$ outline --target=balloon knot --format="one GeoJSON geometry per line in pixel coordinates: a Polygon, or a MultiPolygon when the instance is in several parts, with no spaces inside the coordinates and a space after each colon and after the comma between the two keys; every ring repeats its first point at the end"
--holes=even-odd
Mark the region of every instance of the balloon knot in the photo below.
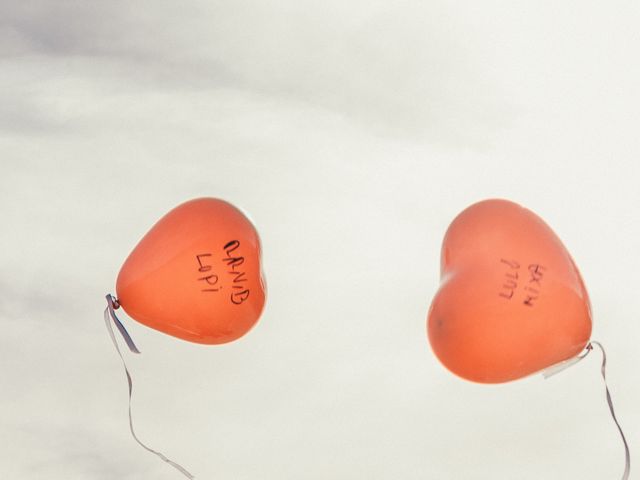
{"type": "Polygon", "coordinates": [[[117,298],[113,297],[111,294],[107,294],[106,297],[109,306],[114,310],[116,310],[120,308],[120,304],[117,298]]]}

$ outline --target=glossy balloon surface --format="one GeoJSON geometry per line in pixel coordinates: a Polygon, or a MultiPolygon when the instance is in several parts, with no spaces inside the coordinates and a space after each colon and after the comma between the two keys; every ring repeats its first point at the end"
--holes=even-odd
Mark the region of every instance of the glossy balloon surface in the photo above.
{"type": "Polygon", "coordinates": [[[577,355],[589,341],[592,325],[589,298],[579,271],[564,245],[546,223],[532,212],[512,202],[504,200],[486,200],[470,206],[456,217],[447,230],[441,251],[441,284],[429,310],[427,327],[430,344],[437,357],[450,371],[468,380],[484,383],[500,383],[524,377],[577,355]]]}
{"type": "Polygon", "coordinates": [[[117,279],[116,290],[119,303],[130,316],[147,326],[182,339],[203,344],[220,344],[235,340],[251,329],[260,317],[265,301],[265,292],[261,269],[261,249],[258,235],[253,225],[241,211],[226,201],[213,198],[199,198],[180,205],[161,218],[142,239],[123,264],[117,279]]]}

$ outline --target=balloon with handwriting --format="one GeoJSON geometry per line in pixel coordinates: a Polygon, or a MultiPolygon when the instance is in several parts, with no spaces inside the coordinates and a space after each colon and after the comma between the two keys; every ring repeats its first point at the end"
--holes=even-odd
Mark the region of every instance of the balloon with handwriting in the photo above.
{"type": "Polygon", "coordinates": [[[204,344],[220,344],[232,341],[242,336],[252,328],[260,316],[265,302],[265,290],[261,267],[261,249],[258,235],[253,225],[241,211],[226,201],[214,198],[198,198],[180,205],[161,218],[141,240],[125,261],[118,275],[116,287],[117,301],[131,317],[150,327],[181,339],[204,344]]]}
{"type": "Polygon", "coordinates": [[[444,237],[441,253],[441,285],[429,309],[427,329],[429,341],[436,356],[452,372],[465,379],[482,383],[497,383],[511,381],[537,372],[578,355],[589,341],[592,325],[589,298],[579,271],[567,250],[553,231],[537,215],[515,203],[505,200],[493,199],[477,203],[467,208],[454,219],[444,237]]]}

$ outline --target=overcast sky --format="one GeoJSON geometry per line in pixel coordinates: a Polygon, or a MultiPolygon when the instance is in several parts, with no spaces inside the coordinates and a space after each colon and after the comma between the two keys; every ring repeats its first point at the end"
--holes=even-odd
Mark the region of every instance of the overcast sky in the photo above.
{"type": "Polygon", "coordinates": [[[536,376],[499,386],[481,386],[458,379],[437,363],[424,334],[427,309],[438,284],[440,242],[450,220],[467,205],[487,197],[507,197],[541,214],[563,239],[583,273],[594,307],[594,336],[608,347],[610,381],[619,416],[636,457],[640,435],[640,387],[638,383],[640,312],[635,275],[639,270],[640,127],[640,8],[635,2],[307,1],[0,1],[0,322],[0,379],[0,474],[19,479],[172,479],[180,475],[136,445],[127,430],[125,377],[101,320],[105,294],[113,291],[120,264],[152,224],[175,205],[198,196],[222,197],[248,211],[262,237],[269,299],[262,319],[247,336],[227,346],[205,347],[162,335],[121,314],[143,355],[129,359],[135,383],[134,416],[140,438],[190,469],[198,478],[350,480],[618,478],[623,466],[623,449],[607,410],[596,355],[548,381],[536,376]]]}

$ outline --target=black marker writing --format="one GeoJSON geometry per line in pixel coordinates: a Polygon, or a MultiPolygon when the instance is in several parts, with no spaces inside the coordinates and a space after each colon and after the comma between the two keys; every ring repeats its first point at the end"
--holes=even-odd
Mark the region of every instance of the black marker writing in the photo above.
{"type": "MultiPolygon", "coordinates": [[[[216,292],[223,287],[219,287],[213,288],[217,285],[219,278],[215,273],[211,273],[208,275],[199,277],[197,280],[201,282],[205,282],[206,285],[202,286],[206,288],[201,288],[201,292],[216,292]]],[[[208,260],[207,257],[211,257],[213,255],[210,253],[196,254],[196,259],[199,267],[198,272],[202,273],[206,273],[212,270],[212,265],[207,263],[208,260]]]]}
{"type": "Polygon", "coordinates": [[[528,266],[529,278],[528,283],[524,290],[526,291],[523,304],[530,307],[533,307],[535,302],[539,297],[541,285],[541,281],[544,275],[546,268],[539,264],[530,264],[528,266]]]}
{"type": "Polygon", "coordinates": [[[222,259],[228,268],[227,273],[232,276],[232,292],[230,295],[231,302],[237,305],[241,304],[250,296],[250,290],[245,283],[249,280],[246,277],[246,272],[239,269],[245,262],[244,257],[234,253],[240,246],[240,242],[237,240],[233,240],[224,245],[223,249],[226,256],[222,259]]]}
{"type": "Polygon", "coordinates": [[[509,300],[513,297],[514,293],[518,286],[518,270],[520,266],[518,262],[512,260],[500,259],[500,262],[508,266],[508,270],[504,273],[505,280],[501,290],[498,295],[509,300]]]}

